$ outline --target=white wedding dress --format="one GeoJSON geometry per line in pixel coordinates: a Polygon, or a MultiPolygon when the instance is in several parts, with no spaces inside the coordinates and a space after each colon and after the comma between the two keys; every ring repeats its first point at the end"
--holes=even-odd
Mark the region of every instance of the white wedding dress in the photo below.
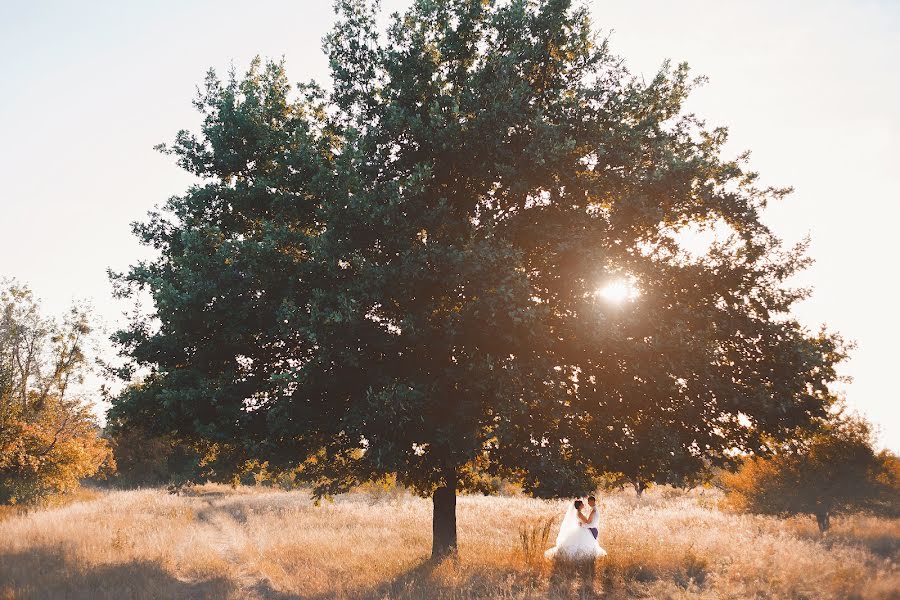
{"type": "Polygon", "coordinates": [[[606,556],[607,552],[602,548],[587,527],[582,527],[577,515],[577,510],[574,505],[570,505],[562,522],[555,546],[547,550],[544,555],[549,559],[558,558],[572,560],[593,559],[599,557],[606,556]]]}

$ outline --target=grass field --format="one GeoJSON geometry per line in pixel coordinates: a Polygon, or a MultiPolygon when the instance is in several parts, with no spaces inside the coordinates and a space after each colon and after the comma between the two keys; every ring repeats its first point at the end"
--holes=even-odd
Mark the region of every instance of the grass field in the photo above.
{"type": "Polygon", "coordinates": [[[353,493],[315,507],[304,493],[205,485],[179,497],[159,490],[96,492],[72,504],[21,514],[7,514],[0,523],[0,599],[39,598],[93,599],[168,598],[350,599],[359,598],[734,598],[900,599],[900,521],[859,516],[836,520],[827,538],[820,538],[811,519],[781,520],[728,513],[719,509],[720,498],[715,491],[681,493],[664,489],[649,490],[641,500],[626,492],[601,496],[602,521],[600,539],[610,556],[599,560],[593,573],[581,568],[551,565],[540,557],[545,546],[552,545],[564,504],[517,497],[461,497],[458,508],[461,557],[455,562],[430,565],[430,502],[400,493],[353,493]],[[549,542],[542,541],[540,533],[549,518],[552,522],[549,542]],[[522,528],[538,536],[533,545],[522,542],[522,528]]]}

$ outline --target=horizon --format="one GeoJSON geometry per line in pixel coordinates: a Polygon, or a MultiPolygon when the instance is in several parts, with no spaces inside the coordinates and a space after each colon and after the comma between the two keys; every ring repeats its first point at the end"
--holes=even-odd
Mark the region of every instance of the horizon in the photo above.
{"type": "MultiPolygon", "coordinates": [[[[729,126],[728,155],[752,150],[750,164],[766,184],[795,187],[795,193],[766,210],[764,220],[789,246],[811,235],[809,255],[816,261],[795,283],[814,288],[811,298],[798,304],[793,314],[811,330],[824,323],[858,345],[840,372],[855,379],[843,387],[849,407],[860,412],[880,429],[878,445],[900,452],[900,407],[891,385],[893,342],[900,334],[900,325],[892,320],[891,239],[900,211],[900,175],[895,169],[900,128],[900,78],[896,77],[900,7],[886,2],[796,2],[789,7],[770,1],[739,7],[708,1],[671,4],[659,0],[626,6],[609,2],[590,2],[596,26],[611,34],[610,47],[636,73],[649,80],[664,59],[689,62],[695,74],[710,77],[688,102],[688,108],[712,124],[729,126]]],[[[196,129],[200,119],[190,103],[208,67],[223,73],[231,62],[243,73],[253,56],[284,58],[290,80],[328,82],[327,61],[319,46],[334,17],[326,3],[307,10],[295,3],[273,2],[282,18],[274,20],[237,2],[180,4],[169,1],[150,7],[100,3],[84,8],[57,2],[2,8],[0,57],[10,88],[0,99],[0,123],[12,142],[0,149],[0,174],[7,186],[0,205],[0,277],[13,277],[31,288],[49,314],[60,315],[75,297],[90,300],[103,323],[113,330],[130,304],[113,300],[105,270],[119,271],[152,254],[132,237],[129,224],[195,181],[152,146],[172,140],[179,129],[196,129]]],[[[384,1],[383,15],[408,5],[408,1],[384,1]]]]}

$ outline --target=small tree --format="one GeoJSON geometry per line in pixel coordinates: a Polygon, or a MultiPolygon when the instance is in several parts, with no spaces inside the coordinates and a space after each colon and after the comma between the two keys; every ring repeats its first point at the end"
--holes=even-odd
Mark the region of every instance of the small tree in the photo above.
{"type": "Polygon", "coordinates": [[[38,305],[27,288],[14,284],[0,288],[0,503],[21,503],[34,501],[53,494],[67,492],[77,487],[79,480],[97,474],[104,464],[111,464],[111,454],[87,405],[72,394],[72,385],[81,379],[88,366],[84,348],[91,331],[87,311],[74,307],[60,324],[42,317],[38,305]]]}
{"type": "Polygon", "coordinates": [[[891,499],[897,492],[896,479],[890,472],[892,455],[884,453],[878,455],[873,451],[869,424],[859,418],[841,418],[802,441],[798,448],[775,455],[769,458],[755,457],[747,459],[737,473],[723,475],[723,482],[733,506],[749,512],[783,516],[807,514],[815,517],[821,532],[827,532],[833,515],[859,510],[883,510],[892,504],[891,499]]]}

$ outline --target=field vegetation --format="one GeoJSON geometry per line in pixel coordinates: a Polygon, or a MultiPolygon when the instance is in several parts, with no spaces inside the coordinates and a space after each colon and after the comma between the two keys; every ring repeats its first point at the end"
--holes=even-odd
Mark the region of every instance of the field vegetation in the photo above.
{"type": "Polygon", "coordinates": [[[664,487],[651,488],[639,500],[632,491],[607,493],[599,499],[603,516],[600,540],[610,554],[591,570],[575,565],[554,565],[542,559],[541,552],[552,543],[565,504],[517,496],[462,496],[459,500],[459,560],[430,561],[432,503],[398,490],[368,489],[341,495],[316,507],[304,491],[279,491],[269,488],[204,485],[175,496],[157,488],[127,491],[82,491],[78,500],[69,505],[6,513],[0,523],[0,599],[53,598],[115,599],[146,598],[288,599],[425,598],[781,598],[886,599],[899,597],[900,520],[859,515],[835,517],[828,534],[822,537],[812,517],[782,519],[731,513],[717,489],[677,491],[664,487]]]}

